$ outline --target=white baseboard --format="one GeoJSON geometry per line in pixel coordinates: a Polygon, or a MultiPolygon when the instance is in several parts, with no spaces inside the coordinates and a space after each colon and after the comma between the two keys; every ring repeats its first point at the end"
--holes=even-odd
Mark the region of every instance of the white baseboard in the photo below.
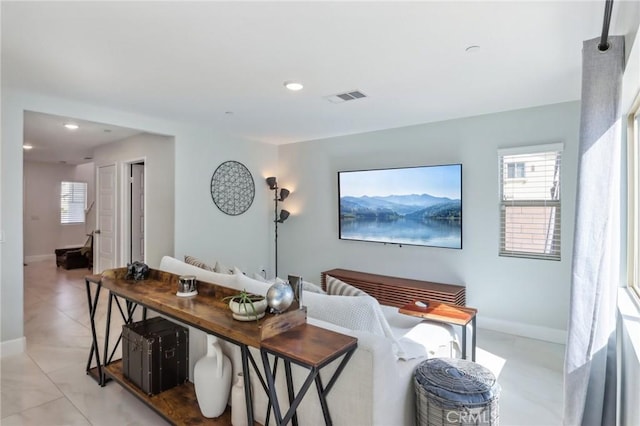
{"type": "Polygon", "coordinates": [[[478,328],[482,328],[514,335],[561,344],[566,344],[567,334],[567,330],[556,329],[548,327],[538,326],[528,324],[478,316],[477,323],[478,328]]]}
{"type": "Polygon", "coordinates": [[[9,357],[7,356],[17,355],[25,352],[26,348],[26,337],[21,337],[21,338],[0,342],[0,358],[9,357]]]}
{"type": "Polygon", "coordinates": [[[55,254],[47,254],[45,255],[41,255],[25,256],[24,261],[26,263],[44,261],[54,260],[55,262],[55,254]]]}

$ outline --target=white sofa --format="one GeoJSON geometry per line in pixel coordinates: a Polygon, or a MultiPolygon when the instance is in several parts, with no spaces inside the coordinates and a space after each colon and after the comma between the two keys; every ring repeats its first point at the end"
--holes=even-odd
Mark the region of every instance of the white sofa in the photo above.
{"type": "MultiPolygon", "coordinates": [[[[415,402],[412,377],[415,367],[426,358],[436,356],[458,356],[457,336],[451,327],[430,323],[398,313],[396,308],[384,306],[380,308],[394,336],[388,336],[360,330],[354,330],[314,318],[314,305],[332,303],[337,306],[340,299],[354,296],[334,296],[305,292],[302,300],[308,307],[308,323],[356,337],[358,341],[358,348],[328,395],[327,399],[333,423],[337,426],[379,425],[386,426],[415,425],[415,402]],[[409,358],[399,360],[399,355],[409,358]],[[413,336],[414,342],[408,339],[413,336]]],[[[249,278],[241,274],[221,274],[196,267],[166,255],[162,260],[159,269],[179,275],[195,275],[198,280],[256,293],[265,294],[270,284],[249,278]]],[[[300,425],[322,425],[324,422],[315,387],[311,387],[297,411],[300,425]]],[[[255,420],[265,425],[268,400],[257,377],[251,371],[255,420]]],[[[190,377],[193,378],[193,365],[205,353],[206,338],[202,331],[190,327],[190,377]]],[[[241,370],[240,352],[238,347],[225,342],[222,349],[232,360],[234,375],[241,370]]],[[[283,374],[278,374],[277,381],[279,400],[284,413],[287,407],[286,388],[283,374]]],[[[295,390],[299,389],[309,370],[293,365],[292,370],[295,390]]],[[[339,360],[320,371],[324,384],[336,368],[339,360]]],[[[252,350],[253,357],[261,368],[262,364],[258,350],[252,350]]],[[[322,317],[327,309],[315,309],[322,317]]],[[[274,424],[272,413],[270,423],[274,424]]]]}

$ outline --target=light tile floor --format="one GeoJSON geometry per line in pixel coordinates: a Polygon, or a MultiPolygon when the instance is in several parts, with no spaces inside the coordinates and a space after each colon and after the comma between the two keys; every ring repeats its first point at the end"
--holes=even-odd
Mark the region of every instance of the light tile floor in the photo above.
{"type": "MultiPolygon", "coordinates": [[[[24,327],[28,346],[25,354],[3,358],[1,362],[0,381],[0,422],[2,426],[19,425],[158,425],[167,424],[159,416],[115,383],[109,383],[103,389],[84,372],[91,340],[84,276],[89,272],[85,269],[67,270],[55,267],[54,261],[32,263],[25,267],[24,304],[24,327]]],[[[562,397],[562,371],[564,346],[481,329],[478,332],[477,360],[495,373],[502,388],[500,403],[500,423],[507,426],[526,425],[561,425],[562,397]]],[[[103,302],[96,315],[100,340],[103,334],[106,310],[103,302]]],[[[113,328],[117,329],[121,325],[114,321],[113,328]]]]}

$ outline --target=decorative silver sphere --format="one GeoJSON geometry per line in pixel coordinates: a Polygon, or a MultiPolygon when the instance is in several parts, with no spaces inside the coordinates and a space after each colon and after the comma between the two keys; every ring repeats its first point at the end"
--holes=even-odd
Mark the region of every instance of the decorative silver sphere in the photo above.
{"type": "Polygon", "coordinates": [[[287,282],[278,281],[269,288],[266,295],[268,306],[277,313],[283,313],[291,304],[293,302],[294,294],[293,290],[287,282]]]}

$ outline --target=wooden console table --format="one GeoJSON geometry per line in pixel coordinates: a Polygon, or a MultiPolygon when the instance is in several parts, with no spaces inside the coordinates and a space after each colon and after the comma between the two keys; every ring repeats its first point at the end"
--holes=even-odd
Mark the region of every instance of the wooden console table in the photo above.
{"type": "Polygon", "coordinates": [[[286,425],[293,419],[293,425],[297,426],[296,410],[312,383],[315,382],[326,426],[332,423],[326,399],[328,393],[346,365],[356,348],[357,344],[357,338],[332,332],[326,329],[308,324],[304,324],[262,341],[261,355],[269,388],[274,390],[271,394],[271,404],[274,410],[276,420],[278,425],[286,425]],[[290,407],[284,417],[281,414],[274,383],[275,377],[271,370],[267,354],[271,353],[276,359],[281,357],[284,361],[286,378],[290,407]],[[309,370],[308,376],[299,390],[298,395],[294,395],[291,368],[292,362],[309,370]],[[341,362],[325,387],[319,374],[321,369],[343,355],[341,362]]]}
{"type": "Polygon", "coordinates": [[[397,307],[401,307],[414,300],[428,299],[440,301],[465,307],[466,301],[465,286],[446,284],[380,275],[342,269],[332,269],[321,273],[322,288],[326,290],[326,276],[329,275],[364,291],[378,300],[382,304],[397,307]]]}
{"type": "MultiPolygon", "coordinates": [[[[323,354],[332,361],[344,355],[339,371],[342,370],[357,347],[357,339],[313,326],[306,323],[306,310],[295,310],[276,316],[268,314],[258,322],[245,322],[234,320],[226,302],[221,301],[224,297],[236,294],[236,290],[204,282],[198,281],[198,295],[186,298],[176,297],[177,275],[151,269],[149,278],[138,282],[125,279],[126,268],[119,268],[96,275],[85,277],[92,335],[92,343],[86,370],[103,387],[109,378],[119,383],[170,422],[177,424],[219,424],[218,419],[205,419],[200,414],[192,384],[188,383],[149,398],[123,377],[121,362],[112,360],[121,339],[120,335],[113,350],[109,354],[109,335],[112,310],[114,302],[125,323],[131,323],[137,306],[142,306],[144,318],[147,308],[235,344],[241,348],[243,376],[249,424],[254,424],[250,379],[250,363],[268,396],[278,424],[287,424],[279,414],[276,389],[274,383],[274,374],[266,361],[263,365],[267,382],[266,384],[248,347],[260,349],[263,362],[269,353],[284,359],[288,385],[292,381],[289,361],[310,369],[319,391],[320,401],[327,424],[331,424],[325,397],[340,373],[335,373],[328,386],[323,388],[317,373],[325,364],[307,352],[314,344],[320,332],[323,343],[332,341],[339,342],[338,346],[325,345],[323,354]],[[101,361],[95,324],[95,315],[102,287],[109,291],[105,337],[101,361]],[[126,303],[124,310],[118,298],[124,299],[126,303]]],[[[295,411],[306,391],[300,390],[298,397],[293,396],[292,386],[288,386],[290,401],[295,403],[284,418],[288,420],[295,416],[295,411]]]]}

